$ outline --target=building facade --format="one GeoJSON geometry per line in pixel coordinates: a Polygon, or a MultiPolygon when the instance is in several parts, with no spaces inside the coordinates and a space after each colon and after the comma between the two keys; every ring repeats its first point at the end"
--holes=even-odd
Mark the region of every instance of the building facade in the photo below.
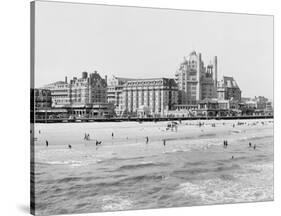
{"type": "Polygon", "coordinates": [[[70,115],[81,117],[88,117],[113,116],[113,106],[107,103],[107,77],[103,78],[96,71],[93,73],[82,72],[81,78],[74,77],[68,82],[66,76],[65,81],[60,81],[43,86],[51,91],[52,103],[52,108],[67,108],[70,115]]]}
{"type": "Polygon", "coordinates": [[[208,98],[216,98],[217,78],[217,57],[215,56],[213,60],[206,67],[202,59],[201,53],[197,53],[194,51],[184,58],[183,62],[180,65],[175,75],[177,79],[175,79],[179,89],[179,104],[189,104],[193,105],[197,104],[201,100],[208,98]]]}
{"type": "Polygon", "coordinates": [[[109,78],[107,82],[107,102],[113,104],[115,109],[115,111],[118,116],[121,115],[122,111],[122,109],[121,107],[123,102],[122,97],[123,93],[123,89],[126,83],[131,80],[135,80],[136,79],[124,78],[113,76],[109,78]]]}
{"type": "Polygon", "coordinates": [[[91,105],[96,104],[103,103],[107,103],[107,89],[106,78],[104,79],[96,72],[89,74],[89,77],[87,72],[82,72],[82,78],[73,77],[73,79],[68,82],[66,76],[65,81],[59,81],[45,86],[43,86],[51,91],[52,101],[52,107],[56,108],[65,107],[70,107],[91,105]]]}
{"type": "Polygon", "coordinates": [[[218,82],[217,93],[218,99],[221,100],[234,100],[240,102],[241,100],[241,91],[237,83],[234,79],[235,78],[231,77],[223,76],[222,80],[218,82]]]}
{"type": "Polygon", "coordinates": [[[133,80],[127,81],[124,85],[122,93],[122,106],[121,106],[123,114],[126,113],[132,116],[138,116],[142,117],[149,116],[163,116],[165,110],[171,109],[174,105],[178,103],[178,89],[176,83],[174,79],[162,78],[157,78],[155,79],[143,79],[133,80]]]}
{"type": "Polygon", "coordinates": [[[47,89],[32,89],[32,95],[34,98],[34,108],[37,109],[50,109],[51,107],[52,102],[51,95],[51,91],[47,89]]]}

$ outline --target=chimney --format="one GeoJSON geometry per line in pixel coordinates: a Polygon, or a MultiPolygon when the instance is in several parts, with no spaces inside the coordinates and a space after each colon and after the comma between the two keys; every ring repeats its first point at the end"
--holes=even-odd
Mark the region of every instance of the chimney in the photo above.
{"type": "Polygon", "coordinates": [[[213,61],[214,67],[214,75],[213,80],[214,78],[214,83],[215,91],[217,91],[217,56],[214,56],[214,63],[213,61]]]}
{"type": "Polygon", "coordinates": [[[67,76],[65,76],[65,83],[67,83],[67,76]]]}
{"type": "Polygon", "coordinates": [[[86,72],[82,72],[82,78],[85,79],[88,77],[88,73],[86,72]]]}

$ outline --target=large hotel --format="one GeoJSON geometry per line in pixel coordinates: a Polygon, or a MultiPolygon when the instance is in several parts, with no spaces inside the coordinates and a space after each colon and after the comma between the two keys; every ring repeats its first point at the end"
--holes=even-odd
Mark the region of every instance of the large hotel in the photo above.
{"type": "Polygon", "coordinates": [[[233,77],[224,77],[218,81],[218,61],[215,55],[207,65],[203,62],[201,53],[197,53],[193,51],[183,59],[175,73],[175,78],[166,78],[162,77],[156,78],[146,78],[140,79],[119,77],[113,76],[107,79],[106,75],[103,79],[96,70],[94,73],[82,72],[81,78],[74,77],[68,81],[66,76],[65,81],[60,81],[46,85],[40,88],[50,92],[51,98],[50,109],[55,110],[63,110],[69,115],[81,117],[110,117],[117,116],[124,117],[128,116],[137,117],[157,117],[171,115],[189,116],[193,112],[199,110],[205,110],[213,115],[218,115],[214,108],[210,109],[211,106],[221,110],[238,109],[241,101],[241,90],[233,77]]]}
{"type": "Polygon", "coordinates": [[[188,55],[190,56],[184,57],[184,61],[180,64],[179,68],[176,72],[175,77],[177,83],[180,95],[180,99],[179,104],[192,104],[196,105],[200,100],[207,98],[216,98],[217,82],[217,57],[215,56],[212,62],[206,66],[204,64],[201,53],[197,53],[194,51],[188,55]]]}

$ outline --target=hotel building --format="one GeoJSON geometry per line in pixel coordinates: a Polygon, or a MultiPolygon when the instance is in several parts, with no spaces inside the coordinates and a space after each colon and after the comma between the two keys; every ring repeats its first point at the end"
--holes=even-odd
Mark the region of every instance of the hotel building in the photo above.
{"type": "Polygon", "coordinates": [[[208,98],[216,98],[217,94],[217,57],[215,56],[213,60],[206,67],[202,59],[201,53],[197,53],[194,51],[184,58],[183,62],[180,65],[175,75],[177,79],[175,79],[179,89],[179,104],[191,105],[195,105],[201,100],[208,98]]]}
{"type": "Polygon", "coordinates": [[[132,116],[137,116],[141,117],[148,116],[158,116],[163,115],[165,110],[168,110],[172,108],[172,106],[178,103],[178,89],[174,79],[162,78],[150,78],[152,79],[147,79],[129,80],[124,84],[122,92],[122,103],[121,108],[123,113],[120,115],[124,115],[124,112],[132,116]]]}
{"type": "Polygon", "coordinates": [[[103,78],[96,72],[88,74],[87,72],[82,72],[82,78],[73,77],[73,79],[68,82],[66,76],[65,81],[60,81],[46,85],[42,88],[48,89],[51,91],[52,101],[52,108],[67,108],[72,115],[79,116],[91,116],[112,115],[113,111],[113,107],[107,103],[107,86],[106,81],[107,77],[103,78]]]}
{"type": "Polygon", "coordinates": [[[115,108],[115,111],[118,116],[122,113],[122,107],[121,109],[122,101],[123,89],[126,82],[131,80],[135,80],[136,79],[125,78],[113,76],[107,80],[107,102],[113,104],[115,108]]]}

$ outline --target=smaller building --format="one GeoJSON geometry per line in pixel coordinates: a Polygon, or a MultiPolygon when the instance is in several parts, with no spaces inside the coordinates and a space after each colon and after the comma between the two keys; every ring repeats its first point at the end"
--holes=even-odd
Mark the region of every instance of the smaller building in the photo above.
{"type": "Polygon", "coordinates": [[[34,96],[34,103],[35,109],[49,109],[51,108],[52,100],[51,95],[51,91],[47,89],[35,89],[31,91],[34,96]]]}
{"type": "Polygon", "coordinates": [[[237,83],[234,79],[235,78],[231,77],[223,76],[223,78],[222,80],[218,82],[217,91],[217,96],[219,100],[230,100],[241,101],[241,91],[237,83]]]}
{"type": "Polygon", "coordinates": [[[94,118],[110,118],[114,116],[115,116],[114,109],[114,105],[110,103],[95,103],[97,104],[85,105],[75,105],[70,108],[67,109],[70,118],[94,118]]]}
{"type": "Polygon", "coordinates": [[[219,104],[217,100],[215,99],[204,98],[206,99],[199,101],[198,106],[197,112],[197,116],[203,116],[210,117],[214,117],[219,115],[219,104]]]}

